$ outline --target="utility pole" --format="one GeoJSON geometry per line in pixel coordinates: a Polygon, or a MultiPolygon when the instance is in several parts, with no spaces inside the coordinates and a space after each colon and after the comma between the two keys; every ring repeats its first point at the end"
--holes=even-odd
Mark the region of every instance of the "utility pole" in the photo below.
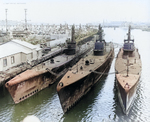
{"type": "Polygon", "coordinates": [[[27,20],[26,15],[27,9],[23,9],[25,10],[25,30],[29,30],[27,28],[27,20]]]}
{"type": "Polygon", "coordinates": [[[6,15],[6,34],[8,30],[7,27],[7,9],[5,9],[6,15]]]}

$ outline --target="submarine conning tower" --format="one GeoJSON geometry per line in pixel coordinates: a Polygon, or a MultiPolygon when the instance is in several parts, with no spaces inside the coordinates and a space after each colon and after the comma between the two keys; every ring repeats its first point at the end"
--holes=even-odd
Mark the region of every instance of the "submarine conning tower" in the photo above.
{"type": "Polygon", "coordinates": [[[99,28],[98,32],[99,36],[99,40],[96,40],[95,45],[94,51],[94,55],[99,55],[97,56],[102,55],[103,55],[105,47],[105,40],[103,40],[103,30],[101,26],[99,24],[99,28]]]}
{"type": "Polygon", "coordinates": [[[131,29],[131,26],[129,26],[128,33],[127,32],[128,37],[127,40],[124,40],[124,44],[123,49],[125,52],[133,52],[135,49],[134,43],[134,39],[131,40],[131,31],[130,33],[131,29]]]}
{"type": "Polygon", "coordinates": [[[67,41],[67,48],[65,50],[65,54],[68,55],[74,55],[76,52],[76,47],[75,34],[75,27],[73,24],[72,29],[71,41],[69,38],[67,41]]]}

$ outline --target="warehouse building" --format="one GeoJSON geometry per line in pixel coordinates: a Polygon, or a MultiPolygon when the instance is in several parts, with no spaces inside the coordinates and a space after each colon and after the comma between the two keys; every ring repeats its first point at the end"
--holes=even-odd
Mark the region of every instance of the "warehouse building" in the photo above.
{"type": "Polygon", "coordinates": [[[26,62],[30,63],[31,61],[41,57],[42,55],[42,50],[41,48],[31,44],[24,41],[18,40],[14,40],[10,41],[1,45],[0,46],[0,71],[4,71],[10,68],[11,67],[15,66],[24,62],[26,62]]]}

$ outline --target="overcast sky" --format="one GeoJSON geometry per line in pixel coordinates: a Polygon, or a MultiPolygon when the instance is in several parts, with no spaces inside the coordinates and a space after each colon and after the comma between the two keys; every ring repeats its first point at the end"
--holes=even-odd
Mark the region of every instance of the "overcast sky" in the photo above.
{"type": "Polygon", "coordinates": [[[47,23],[58,24],[58,23],[81,24],[97,22],[121,21],[144,22],[150,22],[150,0],[0,0],[0,20],[5,20],[6,16],[5,15],[5,9],[8,9],[8,14],[7,16],[8,20],[15,20],[19,21],[24,20],[25,13],[23,9],[27,9],[27,19],[31,22],[39,23],[39,22],[43,23],[47,23]]]}

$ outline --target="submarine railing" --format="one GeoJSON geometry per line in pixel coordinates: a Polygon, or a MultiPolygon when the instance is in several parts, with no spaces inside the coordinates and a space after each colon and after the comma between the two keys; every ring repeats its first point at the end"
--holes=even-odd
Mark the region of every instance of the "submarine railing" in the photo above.
{"type": "Polygon", "coordinates": [[[120,73],[127,70],[125,69],[119,72],[118,71],[107,73],[100,72],[94,71],[90,71],[97,74],[109,75],[107,74],[110,74],[120,73]]]}

